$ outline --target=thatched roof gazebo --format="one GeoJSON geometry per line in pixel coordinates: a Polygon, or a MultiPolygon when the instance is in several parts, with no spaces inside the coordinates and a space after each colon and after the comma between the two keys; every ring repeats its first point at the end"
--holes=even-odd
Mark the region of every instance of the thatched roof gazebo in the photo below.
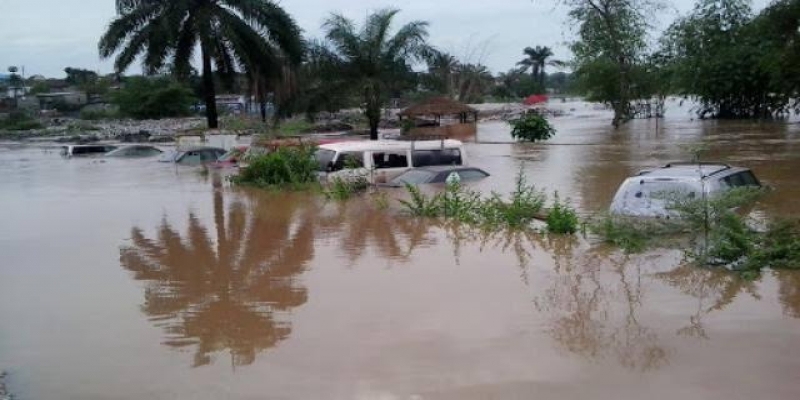
{"type": "Polygon", "coordinates": [[[432,116],[438,123],[442,116],[458,116],[460,123],[464,123],[469,122],[469,116],[473,117],[472,122],[477,121],[478,115],[478,110],[461,103],[445,97],[435,97],[421,103],[409,107],[398,113],[398,119],[432,116]]]}

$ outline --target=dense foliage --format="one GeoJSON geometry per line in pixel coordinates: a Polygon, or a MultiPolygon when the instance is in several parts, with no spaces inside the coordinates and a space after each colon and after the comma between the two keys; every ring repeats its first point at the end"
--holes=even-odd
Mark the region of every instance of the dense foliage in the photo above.
{"type": "Polygon", "coordinates": [[[794,103],[798,89],[798,49],[797,40],[800,36],[797,31],[800,6],[797,1],[779,0],[757,16],[753,15],[747,0],[701,0],[689,15],[676,21],[667,31],[663,40],[663,52],[667,57],[674,77],[673,86],[677,93],[696,98],[700,104],[697,112],[700,117],[733,118],[762,118],[785,115],[794,103]]]}
{"type": "Polygon", "coordinates": [[[116,0],[118,15],[111,23],[98,44],[101,57],[106,58],[116,53],[115,68],[120,74],[138,58],[142,60],[144,67],[151,73],[162,72],[167,66],[167,60],[173,61],[169,67],[175,75],[189,77],[196,48],[200,50],[202,85],[208,123],[209,128],[218,128],[215,92],[215,75],[231,81],[238,70],[263,75],[268,71],[278,75],[286,63],[297,64],[302,59],[303,47],[299,28],[291,16],[275,2],[268,0],[254,1],[218,0],[116,0]]]}
{"type": "Polygon", "coordinates": [[[318,165],[314,157],[315,146],[287,147],[279,147],[279,148],[272,152],[249,159],[246,167],[241,168],[239,175],[232,178],[234,183],[265,188],[286,188],[293,189],[306,188],[310,185],[315,185],[318,181],[317,173],[318,165]]]}
{"type": "Polygon", "coordinates": [[[569,15],[577,25],[578,39],[570,46],[575,56],[575,72],[589,98],[609,105],[614,109],[613,125],[618,126],[633,117],[631,102],[642,95],[636,93],[637,84],[634,78],[644,63],[647,48],[646,37],[648,29],[648,13],[657,7],[648,0],[567,0],[571,8],[569,15]]]}
{"type": "Polygon", "coordinates": [[[413,76],[410,63],[423,60],[430,50],[426,42],[428,35],[427,22],[413,21],[402,26],[391,35],[392,22],[399,11],[394,9],[383,9],[368,15],[361,29],[357,29],[353,21],[339,14],[333,14],[325,21],[323,28],[326,33],[326,41],[319,43],[320,47],[316,51],[325,63],[335,73],[327,78],[337,83],[339,87],[345,87],[360,95],[370,130],[370,138],[374,140],[378,139],[378,126],[382,115],[381,108],[391,94],[404,86],[413,76]]]}
{"type": "Polygon", "coordinates": [[[139,119],[155,119],[188,115],[190,111],[190,106],[195,102],[191,91],[188,87],[166,77],[156,78],[134,77],[127,79],[122,88],[116,91],[110,96],[112,103],[118,107],[119,112],[123,115],[139,119]]]}
{"type": "Polygon", "coordinates": [[[545,117],[537,113],[529,113],[524,115],[519,119],[510,121],[512,128],[511,134],[514,139],[534,142],[547,140],[554,136],[556,132],[545,117]]]}

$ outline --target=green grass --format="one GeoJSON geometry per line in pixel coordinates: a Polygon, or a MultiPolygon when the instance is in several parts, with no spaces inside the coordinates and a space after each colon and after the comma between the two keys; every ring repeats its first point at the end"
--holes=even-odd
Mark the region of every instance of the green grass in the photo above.
{"type": "Polygon", "coordinates": [[[287,189],[294,190],[306,190],[310,188],[319,186],[317,175],[318,164],[313,157],[315,146],[300,146],[298,147],[281,147],[272,152],[251,158],[248,165],[240,170],[240,174],[230,179],[236,184],[265,188],[287,189]]]}

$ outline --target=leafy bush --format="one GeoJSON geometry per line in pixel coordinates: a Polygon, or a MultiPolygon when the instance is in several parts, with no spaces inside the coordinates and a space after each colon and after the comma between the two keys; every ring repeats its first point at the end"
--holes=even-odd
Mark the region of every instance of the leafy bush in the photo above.
{"type": "Polygon", "coordinates": [[[439,195],[429,198],[423,194],[421,192],[418,187],[409,183],[405,184],[406,189],[411,196],[411,200],[398,200],[412,215],[423,217],[438,217],[440,214],[440,197],[439,195]]]}
{"type": "Polygon", "coordinates": [[[510,121],[512,128],[511,134],[514,139],[535,142],[549,139],[555,135],[556,131],[549,123],[545,117],[536,113],[528,113],[519,119],[510,121]]]}
{"type": "Polygon", "coordinates": [[[8,118],[4,119],[0,119],[0,129],[12,131],[23,131],[43,128],[43,125],[38,121],[25,112],[19,111],[14,111],[9,114],[8,118]]]}
{"type": "Polygon", "coordinates": [[[649,220],[644,220],[640,218],[611,215],[605,215],[588,224],[589,231],[597,236],[603,241],[622,248],[627,253],[635,253],[640,252],[651,246],[657,240],[664,244],[665,239],[680,232],[684,231],[684,226],[672,220],[659,219],[649,220]]]}
{"type": "Polygon", "coordinates": [[[118,107],[121,114],[138,119],[158,119],[162,118],[184,116],[190,114],[190,107],[194,101],[191,89],[184,85],[168,78],[156,78],[134,77],[126,80],[124,87],[111,95],[111,101],[118,107]]]}
{"type": "Polygon", "coordinates": [[[578,223],[578,219],[576,211],[566,203],[561,203],[556,192],[553,205],[548,214],[546,219],[548,232],[559,234],[573,234],[577,231],[578,223]]]}
{"type": "Polygon", "coordinates": [[[529,185],[521,167],[516,177],[514,190],[511,194],[509,202],[504,201],[500,195],[493,192],[490,198],[484,201],[481,212],[486,225],[496,226],[502,225],[514,228],[526,227],[537,218],[541,218],[540,213],[546,201],[546,196],[543,192],[536,190],[535,186],[529,185]]]}
{"type": "MultiPolygon", "coordinates": [[[[430,197],[426,196],[414,185],[406,184],[406,188],[411,196],[410,200],[400,200],[400,202],[411,215],[426,217],[444,217],[468,224],[490,229],[500,228],[515,229],[525,229],[529,228],[534,219],[545,219],[540,213],[546,201],[546,196],[532,185],[528,185],[521,169],[516,179],[516,188],[510,195],[508,202],[495,192],[488,198],[482,199],[479,193],[465,188],[459,183],[454,182],[448,183],[444,192],[430,197]]],[[[577,227],[577,217],[572,209],[559,204],[562,221],[577,227]]],[[[570,233],[576,232],[574,228],[570,233]]]]}
{"type": "Polygon", "coordinates": [[[439,197],[442,215],[465,223],[476,223],[479,221],[478,212],[482,206],[482,204],[479,193],[467,189],[462,186],[460,182],[456,181],[446,183],[446,189],[439,197]]]}
{"type": "Polygon", "coordinates": [[[369,183],[365,177],[360,177],[353,179],[344,179],[340,177],[335,177],[325,192],[326,197],[333,199],[342,201],[350,198],[355,194],[363,192],[369,187],[369,183]]]}
{"type": "Polygon", "coordinates": [[[274,187],[301,189],[318,184],[317,171],[318,165],[314,157],[315,146],[299,146],[297,147],[280,147],[275,151],[262,155],[251,157],[247,166],[241,169],[239,175],[232,178],[233,183],[267,188],[274,187]]]}

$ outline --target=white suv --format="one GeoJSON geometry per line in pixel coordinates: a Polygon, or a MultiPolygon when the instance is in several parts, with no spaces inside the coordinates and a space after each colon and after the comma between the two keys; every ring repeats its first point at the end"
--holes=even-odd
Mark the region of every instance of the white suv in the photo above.
{"type": "Polygon", "coordinates": [[[692,198],[719,193],[731,188],[744,186],[761,187],[760,183],[750,169],[716,163],[673,163],[659,168],[641,171],[636,175],[628,178],[622,183],[613,199],[610,209],[612,214],[645,217],[666,217],[673,216],[673,212],[667,209],[665,194],[673,194],[677,193],[692,198]]]}

